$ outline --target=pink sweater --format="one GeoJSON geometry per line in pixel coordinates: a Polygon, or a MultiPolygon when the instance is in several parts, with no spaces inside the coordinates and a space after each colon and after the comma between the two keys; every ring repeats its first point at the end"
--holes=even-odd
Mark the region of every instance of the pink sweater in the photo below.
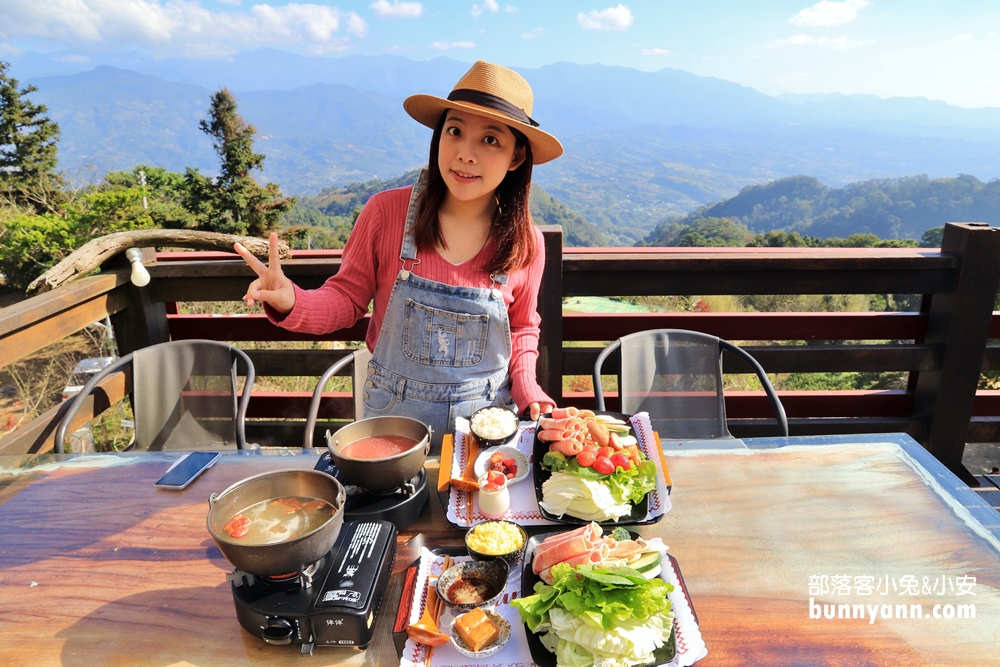
{"type": "MultiPolygon", "coordinates": [[[[269,307],[264,307],[271,321],[289,330],[321,334],[349,327],[368,312],[369,305],[374,298],[373,314],[366,340],[367,347],[374,352],[394,281],[401,267],[400,254],[406,212],[412,187],[408,186],[375,194],[364,207],[345,247],[340,271],[317,290],[303,290],[295,285],[296,301],[292,311],[283,317],[269,307]]],[[[539,287],[544,265],[543,238],[540,230],[535,228],[537,253],[530,266],[509,276],[507,283],[501,287],[510,320],[512,347],[510,370],[513,399],[522,411],[532,402],[555,402],[538,387],[536,375],[540,317],[536,310],[539,287]]],[[[496,249],[492,239],[474,258],[458,266],[449,263],[434,249],[418,250],[419,263],[411,270],[418,276],[446,284],[486,288],[493,286],[489,272],[482,270],[496,249]]]]}

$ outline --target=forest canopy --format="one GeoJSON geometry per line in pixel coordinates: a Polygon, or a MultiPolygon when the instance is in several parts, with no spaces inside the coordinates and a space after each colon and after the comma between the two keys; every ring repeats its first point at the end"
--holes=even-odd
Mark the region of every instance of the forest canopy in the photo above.
{"type": "Polygon", "coordinates": [[[670,245],[669,239],[676,235],[677,225],[689,225],[700,219],[724,218],[741,225],[754,234],[777,231],[819,238],[846,237],[856,234],[872,234],[881,239],[920,239],[928,229],[942,226],[947,222],[986,222],[993,225],[1000,223],[1000,179],[983,182],[974,176],[962,174],[956,177],[931,179],[927,175],[899,178],[867,180],[834,189],[809,176],[797,176],[746,187],[735,197],[703,207],[685,217],[663,221],[645,240],[646,245],[670,245]]]}

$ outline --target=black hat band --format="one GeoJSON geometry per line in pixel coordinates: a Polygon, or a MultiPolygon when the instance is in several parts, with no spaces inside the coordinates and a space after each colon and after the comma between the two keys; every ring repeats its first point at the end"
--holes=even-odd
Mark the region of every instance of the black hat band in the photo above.
{"type": "Polygon", "coordinates": [[[539,123],[531,118],[521,109],[500,97],[487,93],[470,89],[455,89],[446,98],[450,101],[472,103],[501,113],[524,124],[528,124],[533,127],[538,127],[539,123]]]}

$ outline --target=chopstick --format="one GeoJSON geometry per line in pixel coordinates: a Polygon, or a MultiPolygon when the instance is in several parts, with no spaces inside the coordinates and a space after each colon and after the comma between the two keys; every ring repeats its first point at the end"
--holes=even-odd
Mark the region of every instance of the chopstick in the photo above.
{"type": "MultiPolygon", "coordinates": [[[[473,510],[473,497],[472,492],[465,491],[465,516],[467,526],[472,524],[473,510]]],[[[471,459],[472,455],[472,448],[471,443],[473,439],[470,432],[463,435],[463,445],[466,450],[468,469],[474,464],[471,459]]]]}
{"type": "MultiPolygon", "coordinates": [[[[435,597],[435,607],[430,612],[436,626],[439,623],[441,614],[443,610],[443,602],[437,594],[435,597]]],[[[453,561],[451,555],[445,555],[442,564],[442,574],[450,568],[453,561]]],[[[432,655],[435,647],[429,645],[425,660],[425,666],[430,667],[432,655]]]]}

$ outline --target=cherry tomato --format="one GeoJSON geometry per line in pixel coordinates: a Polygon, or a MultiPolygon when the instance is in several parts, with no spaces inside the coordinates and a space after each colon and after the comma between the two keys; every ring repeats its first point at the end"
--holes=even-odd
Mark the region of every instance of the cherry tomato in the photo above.
{"type": "Polygon", "coordinates": [[[596,451],[585,449],[577,455],[577,461],[580,466],[589,468],[593,465],[596,459],[596,451]]]}
{"type": "Polygon", "coordinates": [[[625,454],[619,452],[611,456],[610,459],[612,463],[616,468],[619,467],[623,468],[626,471],[630,470],[631,466],[631,462],[625,454]]]}
{"type": "Polygon", "coordinates": [[[596,458],[593,464],[593,469],[602,474],[610,474],[614,472],[615,468],[614,464],[606,457],[596,458]]]}

